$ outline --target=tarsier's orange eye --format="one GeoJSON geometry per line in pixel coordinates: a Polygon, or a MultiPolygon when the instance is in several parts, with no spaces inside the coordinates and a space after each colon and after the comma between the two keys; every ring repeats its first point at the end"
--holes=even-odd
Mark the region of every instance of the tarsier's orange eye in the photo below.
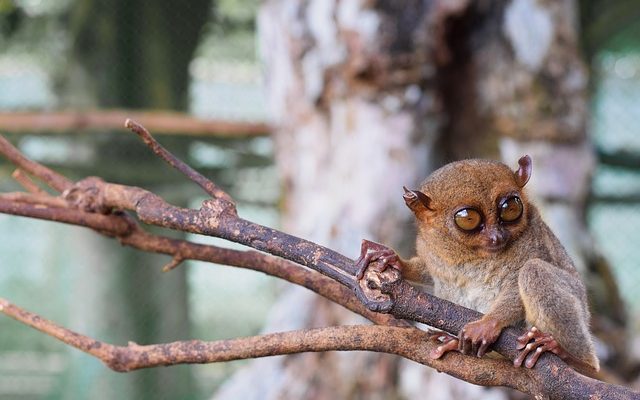
{"type": "Polygon", "coordinates": [[[513,196],[508,198],[500,204],[499,209],[500,219],[505,222],[513,222],[520,218],[523,212],[523,206],[521,200],[517,196],[513,196]]]}
{"type": "Polygon", "coordinates": [[[477,210],[470,208],[465,208],[455,213],[454,219],[457,226],[466,231],[470,231],[474,230],[479,227],[482,221],[481,214],[477,210]]]}

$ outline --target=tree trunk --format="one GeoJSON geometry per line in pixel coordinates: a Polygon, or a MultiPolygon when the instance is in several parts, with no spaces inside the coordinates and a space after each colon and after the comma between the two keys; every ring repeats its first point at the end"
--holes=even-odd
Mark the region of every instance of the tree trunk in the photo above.
{"type": "Polygon", "coordinates": [[[78,64],[71,63],[76,70],[63,85],[72,89],[73,96],[66,99],[67,105],[83,108],[87,107],[86,98],[77,98],[78,95],[86,94],[86,87],[93,87],[95,98],[89,97],[90,104],[97,102],[100,106],[134,108],[150,107],[183,110],[188,106],[189,66],[204,26],[211,16],[212,0],[206,0],[149,2],[138,0],[84,0],[74,7],[69,19],[69,25],[73,41],[73,60],[78,64]],[[74,87],[83,87],[78,91],[73,91],[74,87]]]}
{"type": "MultiPolygon", "coordinates": [[[[412,251],[410,215],[402,199],[402,185],[416,186],[434,163],[430,152],[438,127],[438,105],[430,79],[433,72],[430,45],[425,32],[429,10],[421,1],[400,1],[377,6],[364,2],[274,0],[263,3],[259,18],[260,39],[267,70],[268,95],[276,128],[275,138],[285,200],[283,223],[284,230],[331,247],[356,258],[362,238],[371,238],[387,243],[402,244],[405,250],[412,251]]],[[[260,360],[217,393],[219,398],[392,398],[397,396],[395,386],[398,358],[368,353],[351,354],[329,353],[260,360]],[[239,382],[248,380],[262,382],[253,389],[239,382]]],[[[287,317],[268,325],[267,330],[285,329],[361,322],[352,315],[301,290],[290,290],[275,311],[287,317]]]]}
{"type": "MultiPolygon", "coordinates": [[[[531,193],[541,201],[546,216],[566,244],[584,273],[585,228],[581,210],[588,191],[591,157],[586,137],[587,73],[578,55],[575,19],[576,7],[573,2],[501,1],[400,1],[390,2],[307,0],[270,0],[263,3],[259,20],[260,36],[266,68],[269,103],[273,109],[278,162],[284,190],[284,229],[357,257],[361,238],[369,238],[396,246],[404,256],[412,255],[414,232],[402,200],[401,185],[414,186],[443,161],[473,157],[501,158],[516,167],[516,157],[529,152],[535,161],[531,193]]],[[[216,398],[417,398],[429,392],[431,398],[506,398],[507,391],[485,389],[463,383],[419,365],[372,354],[307,354],[291,357],[257,361],[224,387],[216,398]],[[253,391],[246,381],[260,382],[253,391]]],[[[354,318],[301,291],[291,291],[274,311],[279,317],[266,330],[286,329],[353,322],[354,318]]]]}

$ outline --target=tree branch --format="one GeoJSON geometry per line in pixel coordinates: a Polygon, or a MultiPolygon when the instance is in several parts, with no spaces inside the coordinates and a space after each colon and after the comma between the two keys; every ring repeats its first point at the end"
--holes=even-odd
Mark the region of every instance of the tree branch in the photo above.
{"type": "Polygon", "coordinates": [[[49,186],[59,192],[62,192],[73,185],[72,181],[58,174],[44,166],[27,158],[8,141],[4,137],[0,135],[0,151],[6,158],[25,172],[37,177],[49,186]]]}
{"type": "MultiPolygon", "coordinates": [[[[0,140],[0,152],[10,151],[10,159],[20,168],[52,185],[57,185],[56,190],[65,189],[62,197],[70,208],[38,207],[24,202],[18,207],[15,200],[0,200],[0,211],[67,222],[72,220],[84,226],[110,226],[105,233],[117,237],[124,243],[134,243],[144,236],[135,233],[139,228],[125,217],[121,210],[133,211],[141,222],[172,229],[224,238],[289,260],[319,272],[340,283],[353,292],[371,310],[389,313],[398,318],[418,321],[455,334],[467,323],[478,319],[481,314],[417,290],[402,280],[394,268],[380,273],[369,267],[363,280],[355,279],[356,269],[353,260],[322,246],[246,220],[238,217],[232,204],[220,197],[205,201],[199,210],[180,208],[169,204],[155,194],[139,188],[108,183],[96,178],[87,178],[69,187],[65,181],[55,178],[55,173],[15,154],[13,147],[0,140]]],[[[502,377],[505,385],[544,398],[581,398],[589,396],[601,396],[605,398],[637,398],[638,394],[620,386],[610,385],[585,377],[575,372],[556,356],[546,352],[540,359],[534,369],[528,372],[530,386],[523,385],[508,378],[522,370],[513,369],[502,377]]],[[[511,328],[503,332],[493,349],[511,359],[516,355],[515,339],[521,333],[511,328]]],[[[170,254],[177,259],[185,259],[188,251],[176,243],[170,254]]],[[[472,357],[464,357],[465,362],[473,364],[480,360],[472,357]]],[[[452,360],[460,355],[450,354],[440,361],[452,360]]],[[[344,305],[344,298],[333,300],[344,305]]],[[[153,245],[144,250],[155,251],[153,245]]],[[[162,248],[172,247],[166,244],[162,248]]],[[[164,238],[156,240],[173,240],[164,238]]]]}
{"type": "Polygon", "coordinates": [[[12,174],[12,178],[17,182],[25,189],[30,193],[42,195],[46,195],[47,193],[31,180],[29,176],[20,169],[16,168],[12,174]]]}
{"type": "Polygon", "coordinates": [[[227,201],[235,208],[235,204],[229,195],[208,179],[177,158],[158,143],[144,127],[131,119],[127,119],[124,125],[138,135],[143,141],[155,154],[161,158],[171,166],[181,172],[188,178],[200,186],[204,191],[215,199],[221,199],[227,201]]]}
{"type": "Polygon", "coordinates": [[[117,238],[121,244],[145,251],[170,255],[173,259],[186,260],[196,260],[250,269],[270,275],[307,288],[340,305],[378,324],[397,326],[406,326],[408,325],[390,315],[371,312],[344,286],[318,273],[286,260],[255,251],[243,251],[228,249],[150,234],[142,229],[136,222],[124,214],[114,214],[104,215],[85,212],[75,209],[51,207],[46,203],[66,203],[63,199],[51,197],[41,201],[40,197],[24,193],[8,193],[0,196],[0,213],[29,217],[87,227],[107,236],[117,238]]]}
{"type": "Polygon", "coordinates": [[[122,121],[129,118],[143,122],[150,129],[157,132],[184,135],[202,135],[220,137],[240,137],[263,136],[268,134],[270,129],[267,124],[259,122],[235,121],[197,118],[183,113],[150,111],[119,110],[95,110],[73,111],[43,112],[22,112],[0,113],[0,130],[15,132],[71,132],[81,130],[123,130],[122,121]]]}
{"type": "Polygon", "coordinates": [[[181,364],[222,362],[243,359],[307,352],[334,351],[371,351],[395,354],[432,367],[475,384],[487,386],[517,385],[516,389],[525,392],[536,392],[531,383],[530,370],[513,368],[508,361],[489,358],[478,359],[471,363],[466,362],[461,354],[453,353],[447,356],[448,360],[434,360],[429,355],[438,345],[428,338],[429,334],[412,327],[366,326],[361,325],[320,328],[268,334],[250,337],[209,342],[196,340],[150,345],[140,345],[131,342],[126,346],[117,346],[96,340],[69,330],[0,298],[0,312],[101,360],[110,368],[121,373],[146,368],[181,364]]]}

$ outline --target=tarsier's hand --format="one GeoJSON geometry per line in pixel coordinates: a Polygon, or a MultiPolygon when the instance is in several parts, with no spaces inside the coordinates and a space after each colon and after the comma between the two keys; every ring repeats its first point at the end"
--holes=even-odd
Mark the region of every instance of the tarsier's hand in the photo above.
{"type": "Polygon", "coordinates": [[[362,279],[366,270],[372,262],[376,262],[373,267],[379,272],[384,272],[389,266],[402,272],[402,264],[398,255],[394,250],[381,244],[366,240],[362,240],[361,251],[359,258],[356,261],[357,271],[356,276],[358,280],[362,279]]]}
{"type": "Polygon", "coordinates": [[[441,357],[446,353],[450,351],[458,351],[464,354],[471,354],[481,358],[487,351],[490,345],[494,343],[502,332],[497,320],[485,317],[485,318],[469,323],[461,330],[458,338],[446,333],[434,335],[442,343],[431,354],[432,358],[437,359],[441,357]]]}
{"type": "Polygon", "coordinates": [[[470,323],[464,326],[459,335],[459,341],[458,350],[463,354],[473,354],[481,358],[487,351],[489,346],[495,342],[501,333],[501,329],[497,320],[493,318],[485,317],[481,319],[470,323]]]}

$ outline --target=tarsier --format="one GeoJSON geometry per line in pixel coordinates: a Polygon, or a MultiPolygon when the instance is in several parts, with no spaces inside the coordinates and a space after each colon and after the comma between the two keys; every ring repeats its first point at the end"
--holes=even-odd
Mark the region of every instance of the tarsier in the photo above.
{"type": "Polygon", "coordinates": [[[437,170],[424,181],[419,190],[405,190],[404,199],[416,217],[418,233],[416,244],[417,256],[407,260],[401,259],[392,249],[364,240],[358,264],[360,278],[371,261],[377,261],[381,268],[393,267],[399,269],[404,279],[418,283],[431,283],[436,296],[484,313],[483,318],[465,325],[458,336],[439,336],[442,342],[432,356],[437,359],[452,349],[482,357],[506,326],[527,327],[529,331],[516,341],[520,352],[513,364],[533,368],[542,352],[553,352],[578,369],[585,371],[599,371],[599,365],[589,327],[590,316],[585,288],[575,267],[563,246],[542,219],[536,207],[530,203],[523,189],[532,174],[531,157],[523,155],[515,172],[500,162],[484,160],[468,160],[451,163],[437,170]]]}

